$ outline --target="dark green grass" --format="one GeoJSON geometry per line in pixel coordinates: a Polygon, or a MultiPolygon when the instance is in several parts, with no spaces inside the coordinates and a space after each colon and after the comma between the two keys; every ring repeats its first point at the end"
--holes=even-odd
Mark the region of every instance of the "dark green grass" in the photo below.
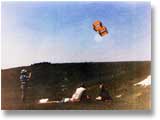
{"type": "Polygon", "coordinates": [[[89,63],[78,63],[58,64],[42,63],[36,64],[26,67],[22,67],[3,70],[2,71],[2,97],[1,95],[2,104],[1,102],[2,109],[150,109],[150,87],[145,88],[141,87],[133,87],[133,84],[138,82],[146,78],[150,73],[150,61],[144,61],[140,62],[123,62],[89,63]],[[73,104],[69,103],[63,104],[52,104],[38,105],[37,101],[42,98],[48,98],[51,100],[60,100],[65,97],[70,97],[81,82],[86,83],[87,90],[92,99],[91,103],[75,103],[73,104]],[[20,88],[19,75],[21,68],[25,68],[32,72],[32,77],[28,85],[27,100],[25,104],[20,101],[20,88]],[[110,93],[113,98],[113,102],[96,102],[95,99],[98,95],[99,92],[98,85],[99,80],[100,81],[104,82],[110,93]],[[119,94],[123,94],[123,98],[117,99],[115,96],[119,94]],[[141,93],[141,95],[137,97],[134,96],[139,93],[141,93]]]}

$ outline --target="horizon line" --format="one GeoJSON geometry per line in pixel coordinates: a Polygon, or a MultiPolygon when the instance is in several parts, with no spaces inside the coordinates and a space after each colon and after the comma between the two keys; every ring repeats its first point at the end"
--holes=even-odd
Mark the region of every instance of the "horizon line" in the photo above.
{"type": "Polygon", "coordinates": [[[54,62],[56,63],[46,61],[42,62],[38,62],[27,65],[17,66],[13,67],[15,66],[6,68],[1,68],[1,70],[14,69],[14,68],[27,67],[37,64],[44,64],[45,63],[54,64],[52,65],[57,64],[72,64],[85,63],[108,63],[121,62],[151,62],[151,60],[130,60],[126,61],[120,60],[122,61],[101,61],[97,62],[96,60],[96,62],[92,61],[80,62],[54,62]]]}

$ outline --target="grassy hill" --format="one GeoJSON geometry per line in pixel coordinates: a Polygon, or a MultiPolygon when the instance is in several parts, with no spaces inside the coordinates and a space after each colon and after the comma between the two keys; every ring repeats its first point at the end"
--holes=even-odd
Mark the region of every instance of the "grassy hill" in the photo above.
{"type": "Polygon", "coordinates": [[[151,98],[150,94],[151,86],[145,88],[140,86],[136,87],[132,85],[146,78],[151,72],[150,61],[144,61],[136,62],[109,62],[93,63],[95,62],[89,63],[66,63],[62,64],[40,63],[34,64],[30,66],[26,66],[22,67],[1,70],[1,82],[2,94],[1,98],[2,102],[1,105],[2,109],[150,109],[151,98]],[[42,98],[48,98],[52,100],[60,100],[65,97],[70,97],[76,88],[82,82],[86,83],[88,89],[88,93],[93,100],[91,103],[79,103],[69,104],[71,103],[63,104],[53,104],[39,105],[35,103],[42,98]],[[32,72],[32,77],[28,84],[27,101],[26,103],[22,103],[20,99],[20,80],[19,82],[20,70],[24,68],[32,72]],[[112,103],[102,102],[95,102],[94,100],[98,93],[98,87],[97,83],[100,81],[103,81],[108,89],[113,99],[112,103]],[[123,96],[120,98],[114,97],[119,94],[123,96]]]}

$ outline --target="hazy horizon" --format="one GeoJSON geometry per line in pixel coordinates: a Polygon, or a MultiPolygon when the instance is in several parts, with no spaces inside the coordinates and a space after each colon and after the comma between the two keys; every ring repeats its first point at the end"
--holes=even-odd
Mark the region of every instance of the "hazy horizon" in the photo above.
{"type": "Polygon", "coordinates": [[[94,62],[135,61],[151,61],[151,8],[149,2],[2,2],[1,10],[2,36],[2,69],[11,68],[21,66],[27,66],[32,64],[41,62],[60,63],[94,62]],[[100,20],[108,29],[109,33],[107,36],[101,37],[92,29],[92,23],[96,20],[100,20]]]}

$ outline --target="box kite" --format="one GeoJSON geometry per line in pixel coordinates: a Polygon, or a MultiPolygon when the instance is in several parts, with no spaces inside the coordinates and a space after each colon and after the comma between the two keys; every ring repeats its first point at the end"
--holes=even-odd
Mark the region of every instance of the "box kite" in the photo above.
{"type": "Polygon", "coordinates": [[[91,25],[93,25],[93,29],[97,32],[98,32],[100,36],[104,36],[108,34],[107,28],[104,26],[103,26],[101,21],[97,20],[91,25]]]}

